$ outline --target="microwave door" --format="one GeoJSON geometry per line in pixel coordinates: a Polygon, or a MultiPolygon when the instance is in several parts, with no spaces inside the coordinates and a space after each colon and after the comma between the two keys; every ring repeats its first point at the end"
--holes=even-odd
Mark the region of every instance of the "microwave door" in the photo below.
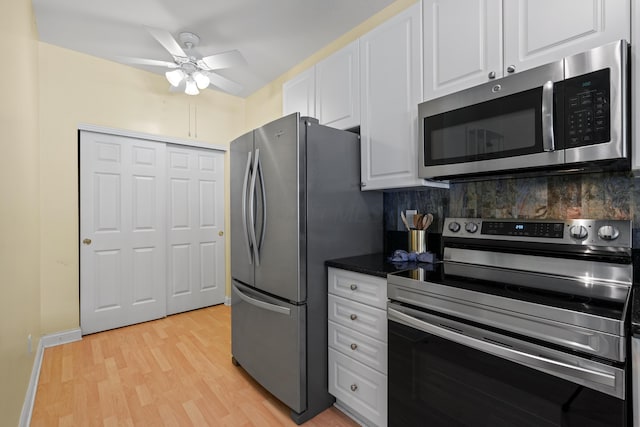
{"type": "Polygon", "coordinates": [[[562,84],[556,85],[555,81],[561,81],[563,74],[562,60],[560,61],[421,104],[419,110],[421,121],[420,129],[422,145],[419,153],[421,177],[430,178],[449,178],[468,175],[476,175],[552,165],[561,165],[564,161],[564,156],[558,144],[561,140],[555,125],[557,92],[562,91],[562,84]]]}

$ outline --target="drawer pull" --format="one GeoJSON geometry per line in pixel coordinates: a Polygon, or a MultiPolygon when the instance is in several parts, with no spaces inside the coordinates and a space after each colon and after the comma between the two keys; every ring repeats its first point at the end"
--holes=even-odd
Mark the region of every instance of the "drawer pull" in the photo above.
{"type": "Polygon", "coordinates": [[[351,313],[350,318],[352,321],[357,319],[357,315],[356,314],[352,314],[351,313]]]}
{"type": "Polygon", "coordinates": [[[353,291],[357,290],[358,286],[355,284],[351,284],[350,287],[351,290],[353,291]]]}
{"type": "Polygon", "coordinates": [[[355,392],[358,388],[357,384],[353,384],[350,386],[351,390],[351,391],[355,392]]]}
{"type": "Polygon", "coordinates": [[[358,346],[357,344],[353,343],[350,346],[350,347],[352,350],[356,350],[358,346]]]}

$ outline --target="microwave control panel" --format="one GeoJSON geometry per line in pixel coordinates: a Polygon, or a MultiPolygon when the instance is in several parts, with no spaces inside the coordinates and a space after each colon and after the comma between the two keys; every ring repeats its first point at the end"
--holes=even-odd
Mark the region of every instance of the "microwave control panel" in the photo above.
{"type": "Polygon", "coordinates": [[[601,70],[565,80],[565,125],[566,147],[570,148],[608,142],[610,138],[610,69],[601,70]]]}

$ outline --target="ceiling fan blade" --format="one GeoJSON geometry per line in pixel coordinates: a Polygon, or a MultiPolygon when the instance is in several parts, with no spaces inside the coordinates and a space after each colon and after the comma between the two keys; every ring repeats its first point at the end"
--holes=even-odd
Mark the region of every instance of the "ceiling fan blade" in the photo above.
{"type": "Polygon", "coordinates": [[[206,74],[209,78],[211,84],[219,88],[228,93],[235,95],[242,91],[243,86],[216,73],[212,72],[206,72],[206,74]]]}
{"type": "Polygon", "coordinates": [[[126,57],[115,57],[114,59],[119,62],[129,64],[143,65],[154,66],[169,68],[178,68],[178,65],[172,62],[157,60],[140,58],[126,57]]]}
{"type": "Polygon", "coordinates": [[[204,57],[200,60],[209,70],[213,70],[232,67],[242,65],[246,65],[247,63],[246,59],[243,56],[237,49],[229,51],[204,57]]]}
{"type": "Polygon", "coordinates": [[[168,31],[160,29],[148,27],[145,27],[148,32],[174,57],[189,57],[182,48],[174,38],[168,31]]]}

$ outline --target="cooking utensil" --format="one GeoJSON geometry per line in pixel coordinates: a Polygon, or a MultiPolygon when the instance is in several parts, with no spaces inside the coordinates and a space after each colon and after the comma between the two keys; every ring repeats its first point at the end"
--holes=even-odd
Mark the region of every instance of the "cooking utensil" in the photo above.
{"type": "Polygon", "coordinates": [[[404,211],[402,211],[400,215],[401,217],[401,219],[407,230],[408,232],[411,229],[409,225],[406,217],[404,211]]]}
{"type": "Polygon", "coordinates": [[[433,215],[430,213],[429,213],[423,217],[422,221],[422,225],[421,229],[426,230],[427,230],[432,223],[434,219],[433,215]]]}
{"type": "Polygon", "coordinates": [[[424,215],[422,214],[416,213],[413,218],[414,228],[417,229],[421,229],[422,219],[424,215]]]}

